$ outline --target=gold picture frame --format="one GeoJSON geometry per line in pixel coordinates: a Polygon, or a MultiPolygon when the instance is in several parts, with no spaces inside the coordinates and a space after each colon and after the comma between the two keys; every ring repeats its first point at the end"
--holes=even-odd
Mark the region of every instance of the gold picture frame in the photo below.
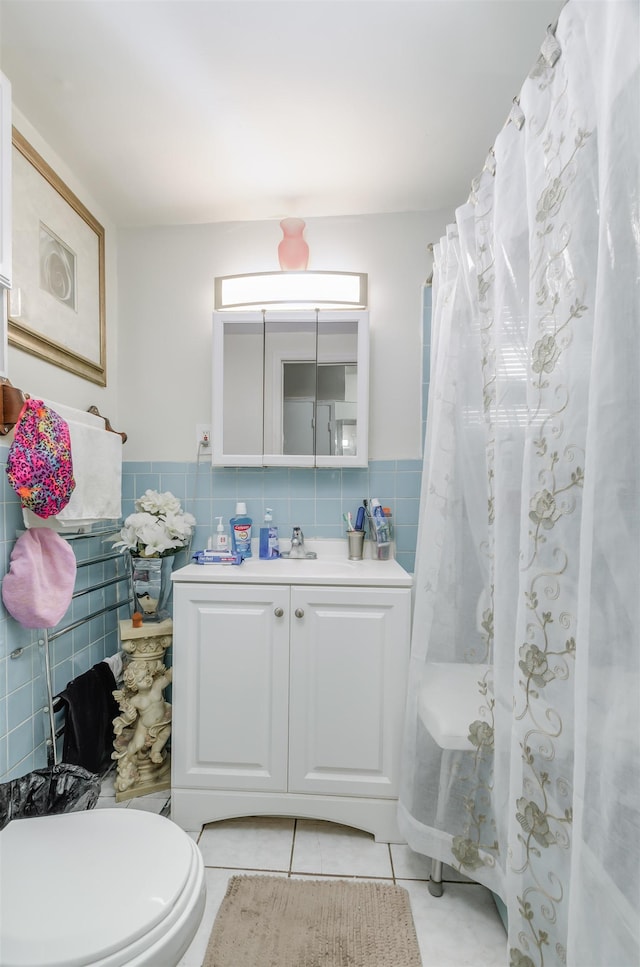
{"type": "Polygon", "coordinates": [[[103,227],[14,126],[12,132],[13,158],[13,284],[8,296],[8,340],[9,344],[101,386],[106,386],[105,253],[105,235],[103,227]]]}

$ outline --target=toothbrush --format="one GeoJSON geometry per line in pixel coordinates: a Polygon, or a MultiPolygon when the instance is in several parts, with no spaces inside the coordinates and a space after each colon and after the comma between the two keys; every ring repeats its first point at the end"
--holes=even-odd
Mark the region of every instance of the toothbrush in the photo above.
{"type": "Polygon", "coordinates": [[[354,530],[352,522],[352,516],[350,512],[346,513],[343,513],[343,518],[347,525],[347,531],[352,531],[354,530]]]}

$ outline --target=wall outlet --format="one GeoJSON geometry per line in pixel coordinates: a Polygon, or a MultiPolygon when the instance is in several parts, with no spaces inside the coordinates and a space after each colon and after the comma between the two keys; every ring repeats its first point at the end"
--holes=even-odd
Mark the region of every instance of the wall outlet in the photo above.
{"type": "Polygon", "coordinates": [[[203,448],[208,448],[211,444],[211,427],[207,424],[197,424],[196,427],[197,441],[197,445],[203,448]]]}

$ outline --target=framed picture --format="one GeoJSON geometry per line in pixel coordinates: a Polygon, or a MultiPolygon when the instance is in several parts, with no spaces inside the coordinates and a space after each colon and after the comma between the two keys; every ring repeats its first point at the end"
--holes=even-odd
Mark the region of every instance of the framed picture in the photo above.
{"type": "Polygon", "coordinates": [[[45,161],[14,127],[12,134],[13,156],[13,285],[8,295],[8,343],[97,384],[106,385],[105,261],[104,244],[104,229],[45,161]]]}

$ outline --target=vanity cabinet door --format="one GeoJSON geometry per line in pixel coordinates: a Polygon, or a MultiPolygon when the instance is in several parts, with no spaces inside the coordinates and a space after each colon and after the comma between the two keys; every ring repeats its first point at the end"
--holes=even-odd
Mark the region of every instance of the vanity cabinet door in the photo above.
{"type": "Polygon", "coordinates": [[[289,792],[386,798],[397,798],[400,747],[404,715],[409,644],[410,589],[310,587],[291,587],[290,719],[289,792]]]}
{"type": "Polygon", "coordinates": [[[173,706],[173,784],[182,787],[229,790],[285,791],[287,787],[289,607],[289,587],[200,584],[176,584],[174,593],[173,706]]]}

